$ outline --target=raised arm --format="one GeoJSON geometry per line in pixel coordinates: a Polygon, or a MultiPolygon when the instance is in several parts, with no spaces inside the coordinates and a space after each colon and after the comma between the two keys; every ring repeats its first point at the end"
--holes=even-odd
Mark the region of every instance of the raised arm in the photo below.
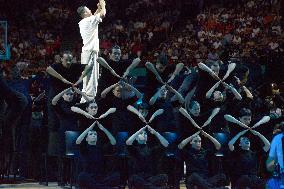
{"type": "Polygon", "coordinates": [[[69,90],[72,89],[70,88],[72,87],[68,88],[64,90],[55,96],[52,100],[52,105],[56,105],[57,103],[64,94],[65,93],[69,90]]]}
{"type": "Polygon", "coordinates": [[[81,144],[81,143],[84,139],[90,130],[91,131],[93,129],[96,123],[95,121],[90,127],[89,127],[77,138],[76,143],[77,144],[81,144]]]}
{"type": "Polygon", "coordinates": [[[197,132],[189,137],[183,140],[178,146],[179,149],[183,149],[191,140],[200,134],[200,131],[197,132]]]}
{"type": "Polygon", "coordinates": [[[96,123],[98,123],[98,127],[105,133],[109,140],[111,144],[111,145],[115,145],[116,143],[116,141],[113,135],[104,127],[98,122],[96,123]]]}
{"type": "Polygon", "coordinates": [[[206,96],[207,99],[211,98],[211,97],[213,93],[219,86],[221,82],[222,81],[218,81],[211,89],[207,91],[206,96]]]}
{"type": "Polygon", "coordinates": [[[174,80],[174,79],[178,74],[179,76],[180,71],[183,69],[184,65],[183,63],[178,63],[176,66],[175,70],[168,81],[166,82],[169,83],[173,80],[174,80]]]}
{"type": "Polygon", "coordinates": [[[132,145],[135,140],[139,134],[140,133],[146,129],[148,127],[146,126],[142,128],[136,132],[126,140],[126,145],[132,145]]]}
{"type": "Polygon", "coordinates": [[[102,119],[106,117],[110,114],[114,113],[116,110],[116,108],[110,108],[106,111],[108,112],[106,112],[99,117],[98,119],[102,119]]]}
{"type": "Polygon", "coordinates": [[[103,90],[102,94],[101,92],[101,97],[104,98],[105,98],[107,94],[111,91],[118,85],[120,84],[117,83],[115,84],[114,84],[107,88],[103,90]]]}
{"type": "Polygon", "coordinates": [[[177,98],[181,104],[183,104],[185,100],[182,95],[178,92],[172,87],[170,85],[166,84],[166,88],[171,92],[174,93],[177,98]]]}
{"type": "Polygon", "coordinates": [[[160,92],[162,88],[158,90],[151,98],[149,102],[150,105],[156,104],[155,103],[159,97],[160,96],[160,92]]]}
{"type": "Polygon", "coordinates": [[[92,101],[94,99],[89,98],[86,94],[78,89],[79,88],[73,87],[74,91],[78,94],[80,95],[88,102],[92,101]]]}
{"type": "Polygon", "coordinates": [[[76,83],[74,85],[76,86],[80,84],[83,80],[83,78],[87,76],[91,71],[94,64],[93,63],[90,65],[86,65],[83,72],[82,73],[80,77],[76,83]]]}
{"type": "Polygon", "coordinates": [[[99,13],[101,18],[105,17],[106,13],[106,5],[105,0],[99,0],[99,6],[98,10],[99,8],[98,13],[99,13]]]}
{"type": "Polygon", "coordinates": [[[242,100],[242,96],[240,94],[233,86],[229,85],[224,82],[222,83],[226,88],[226,89],[230,90],[234,95],[236,98],[236,99],[241,100],[242,100]]]}
{"type": "Polygon", "coordinates": [[[109,70],[113,76],[114,75],[115,77],[122,78],[115,72],[116,71],[112,69],[114,68],[111,68],[104,58],[100,57],[98,59],[97,57],[97,62],[105,68],[109,70]]]}
{"type": "Polygon", "coordinates": [[[247,129],[245,130],[241,132],[240,132],[229,141],[228,144],[230,151],[234,151],[234,145],[237,140],[249,130],[247,129]]]}
{"type": "Polygon", "coordinates": [[[135,108],[131,105],[128,105],[127,107],[127,111],[128,110],[133,113],[137,115],[144,123],[148,123],[147,122],[141,113],[135,108]]]}
{"type": "Polygon", "coordinates": [[[243,89],[247,97],[248,98],[253,99],[253,96],[249,89],[248,90],[246,86],[242,86],[243,89]]]}
{"type": "Polygon", "coordinates": [[[209,139],[214,145],[217,150],[219,150],[221,148],[221,144],[213,137],[207,133],[203,131],[201,131],[201,134],[205,137],[209,139]]]}
{"type": "Polygon", "coordinates": [[[126,87],[131,89],[135,94],[137,98],[142,98],[142,93],[139,92],[136,88],[131,85],[127,83],[123,82],[123,83],[125,86],[126,87]]]}
{"type": "Polygon", "coordinates": [[[202,127],[204,127],[210,124],[213,118],[219,113],[220,109],[221,108],[214,108],[211,114],[207,120],[203,125],[202,127]]]}
{"type": "Polygon", "coordinates": [[[89,119],[95,119],[92,115],[81,109],[77,107],[73,106],[71,107],[71,111],[72,111],[76,113],[82,114],[83,115],[89,119]]]}
{"type": "Polygon", "coordinates": [[[128,74],[129,76],[130,71],[136,67],[138,66],[141,61],[140,58],[136,58],[131,62],[133,63],[129,66],[128,67],[124,73],[122,77],[125,78],[128,74]]]}
{"type": "Polygon", "coordinates": [[[155,111],[149,120],[149,123],[151,123],[155,118],[156,117],[164,113],[164,109],[157,109],[159,110],[155,111]]]}
{"type": "Polygon", "coordinates": [[[169,143],[163,136],[148,125],[147,126],[147,127],[150,133],[157,137],[160,142],[164,147],[168,147],[169,143]]]}
{"type": "Polygon", "coordinates": [[[50,75],[60,80],[64,83],[71,85],[73,85],[73,83],[71,83],[71,82],[67,80],[62,76],[55,70],[50,66],[48,68],[47,66],[46,72],[50,75]]]}
{"type": "Polygon", "coordinates": [[[260,138],[264,144],[263,150],[266,152],[268,152],[268,151],[270,147],[270,143],[263,135],[258,132],[254,130],[251,130],[252,133],[260,138]]]}

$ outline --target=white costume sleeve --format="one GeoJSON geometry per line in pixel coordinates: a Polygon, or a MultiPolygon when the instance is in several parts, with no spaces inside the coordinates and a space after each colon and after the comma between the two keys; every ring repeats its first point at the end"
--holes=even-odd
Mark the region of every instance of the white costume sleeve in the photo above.
{"type": "Polygon", "coordinates": [[[91,22],[92,22],[92,25],[95,26],[99,24],[101,21],[102,23],[102,20],[100,16],[100,14],[95,14],[97,15],[93,15],[89,17],[91,22]]]}

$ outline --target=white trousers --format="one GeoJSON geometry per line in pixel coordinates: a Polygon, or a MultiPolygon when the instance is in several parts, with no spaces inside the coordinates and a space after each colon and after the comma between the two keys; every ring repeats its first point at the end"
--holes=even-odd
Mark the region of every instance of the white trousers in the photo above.
{"type": "MultiPolygon", "coordinates": [[[[98,57],[98,52],[96,51],[89,51],[83,50],[81,54],[81,64],[87,64],[90,66],[93,64],[91,72],[89,72],[87,76],[83,78],[83,87],[82,92],[86,93],[89,96],[93,98],[96,96],[98,83],[99,73],[99,65],[96,60],[98,57]]],[[[85,98],[84,100],[82,97],[81,102],[85,102],[85,98]]]]}

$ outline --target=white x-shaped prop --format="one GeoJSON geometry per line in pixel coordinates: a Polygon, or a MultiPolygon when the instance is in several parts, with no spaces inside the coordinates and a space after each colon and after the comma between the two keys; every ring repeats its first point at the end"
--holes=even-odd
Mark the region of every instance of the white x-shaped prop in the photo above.
{"type": "MultiPolygon", "coordinates": [[[[254,130],[256,128],[265,123],[269,122],[270,118],[269,116],[265,116],[259,121],[251,127],[248,126],[243,123],[232,116],[227,114],[223,117],[228,121],[234,123],[248,130],[243,133],[243,134],[238,137],[240,137],[246,133],[247,131],[251,131],[254,135],[256,135],[263,140],[264,140],[265,146],[264,145],[263,150],[267,152],[268,151],[270,147],[270,143],[269,142],[266,138],[265,136],[264,136],[260,133],[254,130]]],[[[244,131],[242,131],[235,136],[240,135],[238,134],[244,131]]]]}
{"type": "Polygon", "coordinates": [[[83,112],[79,114],[82,114],[89,119],[99,120],[105,118],[109,115],[115,112],[116,112],[116,108],[109,108],[107,111],[98,117],[95,117],[90,114],[89,113],[85,111],[80,109],[80,112],[83,112]]]}
{"type": "Polygon", "coordinates": [[[207,135],[213,138],[215,137],[213,137],[204,131],[203,130],[204,128],[210,124],[212,119],[219,113],[220,109],[221,108],[215,108],[212,112],[208,119],[207,120],[201,127],[197,124],[186,110],[187,109],[181,108],[179,110],[181,114],[185,116],[186,118],[190,120],[190,121],[193,125],[195,127],[199,129],[200,130],[189,137],[196,135],[200,133],[201,131],[205,133],[205,135],[207,135]]]}
{"type": "Polygon", "coordinates": [[[129,75],[130,71],[136,67],[138,66],[141,61],[139,58],[134,59],[131,65],[129,65],[127,69],[125,71],[123,75],[124,76],[119,76],[111,67],[106,61],[106,60],[101,57],[100,56],[97,60],[97,62],[103,66],[103,67],[107,69],[115,76],[121,79],[122,79],[129,75]]]}
{"type": "MultiPolygon", "coordinates": [[[[230,86],[229,85],[223,81],[225,80],[229,77],[230,73],[235,69],[236,65],[235,63],[230,63],[228,66],[228,68],[226,73],[223,78],[224,79],[220,79],[218,75],[210,68],[203,63],[199,63],[198,66],[201,69],[209,73],[214,79],[218,80],[218,82],[213,85],[206,94],[207,97],[209,95],[207,94],[212,94],[215,89],[219,87],[220,83],[221,83],[226,87],[230,86]]],[[[233,90],[235,90],[234,87],[233,90]]]]}
{"type": "MultiPolygon", "coordinates": [[[[89,119],[93,119],[97,120],[102,119],[108,116],[108,115],[113,113],[116,112],[116,108],[110,108],[104,113],[97,118],[93,116],[87,112],[79,108],[80,110],[80,112],[76,112],[76,111],[74,112],[82,114],[85,116],[89,119]]],[[[73,88],[76,93],[82,95],[84,95],[83,92],[76,88],[73,88]]]]}
{"type": "Polygon", "coordinates": [[[128,110],[135,114],[147,125],[149,125],[154,119],[156,117],[164,113],[164,110],[163,109],[159,109],[153,113],[149,120],[150,121],[146,121],[142,114],[135,108],[133,106],[129,105],[127,107],[128,110]]]}
{"type": "Polygon", "coordinates": [[[172,75],[166,83],[163,80],[153,64],[149,62],[146,62],[145,67],[146,65],[146,68],[150,70],[156,77],[157,80],[164,85],[167,83],[170,83],[180,72],[183,68],[185,66],[181,63],[177,64],[176,69],[172,75]]]}
{"type": "MultiPolygon", "coordinates": [[[[249,90],[245,85],[242,85],[243,89],[246,94],[248,98],[253,98],[252,92],[250,91],[249,90]]],[[[239,85],[240,85],[241,82],[239,78],[235,76],[234,77],[239,85]]]]}
{"type": "Polygon", "coordinates": [[[126,78],[129,74],[131,70],[138,66],[141,61],[139,58],[134,59],[131,65],[128,66],[124,73],[122,77],[117,74],[113,69],[106,61],[106,60],[101,57],[100,56],[97,60],[97,62],[110,71],[112,74],[120,79],[122,79],[126,78]]]}
{"type": "MultiPolygon", "coordinates": [[[[177,96],[177,94],[181,96],[181,97],[183,96],[174,89],[174,88],[167,84],[169,83],[178,75],[183,68],[185,66],[181,63],[179,63],[176,67],[176,69],[172,75],[167,82],[164,82],[161,77],[160,75],[153,64],[149,62],[146,62],[145,66],[155,75],[157,80],[164,85],[161,87],[165,87],[168,86],[172,88],[172,90],[174,90],[176,94],[177,96]]],[[[183,100],[184,102],[184,99],[183,100]]]]}
{"type": "Polygon", "coordinates": [[[97,118],[94,117],[95,121],[96,119],[95,124],[96,122],[98,126],[102,131],[102,126],[98,120],[105,118],[110,114],[114,113],[116,110],[116,108],[110,108],[110,109],[105,112],[105,113],[101,115],[97,118]]]}

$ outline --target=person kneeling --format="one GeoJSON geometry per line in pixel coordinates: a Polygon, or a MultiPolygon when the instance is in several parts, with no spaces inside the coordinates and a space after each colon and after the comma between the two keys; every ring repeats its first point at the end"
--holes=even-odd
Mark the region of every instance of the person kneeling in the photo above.
{"type": "MultiPolygon", "coordinates": [[[[186,189],[197,187],[197,188],[208,189],[214,188],[224,182],[226,178],[224,174],[220,174],[212,176],[209,175],[209,162],[210,158],[214,154],[208,150],[203,149],[201,146],[201,138],[198,133],[191,136],[183,140],[177,147],[181,150],[182,158],[185,162],[186,166],[186,189]],[[187,148],[183,148],[190,142],[191,146],[187,148]]],[[[214,146],[218,151],[220,149],[221,145],[218,141],[206,133],[201,130],[201,134],[213,142],[214,146]]]]}
{"type": "Polygon", "coordinates": [[[147,125],[139,130],[130,137],[126,142],[129,147],[130,160],[129,165],[129,176],[128,185],[129,189],[147,189],[151,188],[152,189],[165,188],[167,184],[168,177],[164,174],[159,175],[155,174],[155,165],[154,160],[160,157],[163,153],[164,148],[169,145],[168,141],[161,135],[151,127],[147,125]],[[155,146],[151,147],[151,146],[147,144],[147,138],[148,140],[146,129],[158,139],[162,145],[155,146]],[[136,139],[136,141],[133,145],[133,143],[136,139]]]}
{"type": "Polygon", "coordinates": [[[76,144],[80,146],[80,158],[79,160],[82,165],[83,171],[79,174],[78,179],[78,183],[81,188],[92,189],[96,188],[97,189],[105,189],[116,186],[119,186],[120,177],[118,173],[112,173],[109,175],[104,174],[104,158],[103,149],[102,145],[98,144],[98,132],[93,129],[97,123],[100,132],[101,130],[108,138],[111,144],[111,145],[115,145],[116,141],[112,134],[105,128],[101,124],[96,121],[79,136],[76,141],[76,144]],[[83,139],[86,137],[86,140],[83,139]]]}

